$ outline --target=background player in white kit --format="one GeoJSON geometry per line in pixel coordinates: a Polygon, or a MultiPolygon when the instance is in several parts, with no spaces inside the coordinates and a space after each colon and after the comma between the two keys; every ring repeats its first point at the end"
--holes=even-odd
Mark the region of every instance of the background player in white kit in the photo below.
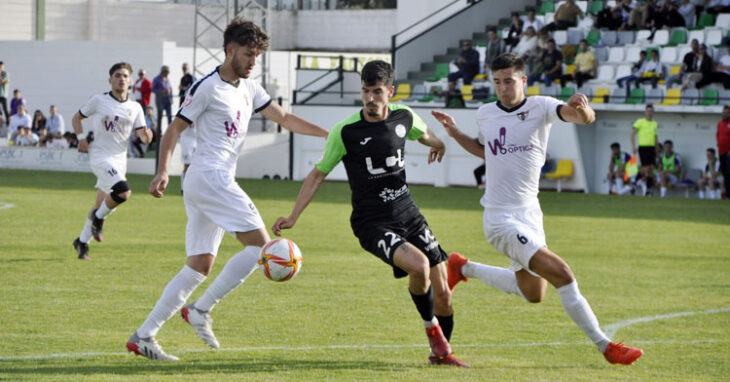
{"type": "Polygon", "coordinates": [[[79,139],[78,151],[89,152],[91,169],[98,179],[95,186],[98,190],[96,200],[80,235],[73,243],[80,259],[89,260],[89,243],[92,236],[98,241],[103,241],[103,224],[105,217],[113,211],[115,207],[129,199],[131,190],[126,180],[127,148],[130,135],[135,132],[143,143],[149,143],[153,134],[146,126],[143,110],[140,104],[128,98],[128,91],[131,81],[132,68],[130,64],[122,62],[113,65],[109,70],[111,91],[93,97],[73,116],[72,125],[79,139]],[[82,119],[93,117],[91,130],[85,138],[80,138],[83,132],[82,119]]]}
{"type": "Polygon", "coordinates": [[[444,126],[448,134],[468,152],[486,160],[486,187],[481,202],[484,208],[484,232],[488,242],[512,260],[510,270],[469,261],[457,253],[450,255],[448,266],[449,286],[453,289],[459,281],[472,277],[478,278],[487,284],[503,291],[520,296],[528,302],[540,302],[544,297],[547,281],[557,289],[565,311],[596,345],[610,363],[631,364],[643,354],[643,350],[612,342],[602,331],[590,305],[581,294],[571,269],[565,261],[547,248],[539,202],[537,198],[540,170],[545,158],[550,127],[559,120],[580,124],[591,124],[595,119],[595,114],[584,95],[579,93],[571,97],[566,104],[554,98],[541,96],[525,97],[524,90],[527,81],[523,60],[511,52],[496,57],[492,64],[493,79],[498,98],[497,102],[484,105],[477,111],[478,138],[469,137],[459,130],[454,119],[447,114],[436,111],[431,112],[444,126]]]}
{"type": "Polygon", "coordinates": [[[229,24],[224,33],[225,62],[214,71],[194,84],[161,143],[160,166],[150,185],[150,193],[156,197],[161,197],[168,184],[168,164],[180,133],[194,121],[198,146],[183,184],[185,206],[188,219],[186,234],[187,261],[182,270],[169,282],[155,306],[143,324],[127,341],[127,350],[154,360],[178,360],[164,352],[154,338],[161,327],[185,302],[196,288],[205,280],[211,269],[224,232],[232,233],[246,247],[228,261],[221,273],[200,298],[182,309],[182,316],[208,345],[215,348],[220,347],[211,327],[212,322],[209,313],[221,299],[244,281],[257,266],[260,249],[270,239],[262,219],[252,202],[234,179],[237,160],[246,135],[251,114],[257,112],[296,133],[326,137],[327,131],[287,112],[274,102],[257,82],[248,78],[255,64],[256,57],[268,48],[269,38],[257,25],[237,17],[229,24]]]}

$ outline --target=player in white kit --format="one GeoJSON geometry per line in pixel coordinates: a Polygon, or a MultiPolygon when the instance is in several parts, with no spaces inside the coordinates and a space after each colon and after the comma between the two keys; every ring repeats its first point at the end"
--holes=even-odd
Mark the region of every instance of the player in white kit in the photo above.
{"type": "Polygon", "coordinates": [[[140,104],[128,98],[128,91],[131,81],[132,68],[130,64],[122,62],[113,65],[109,71],[110,92],[97,95],[88,100],[73,117],[72,125],[79,139],[78,151],[89,152],[90,167],[98,179],[95,186],[98,190],[96,200],[79,237],[72,243],[80,259],[89,260],[89,242],[92,237],[98,241],[103,241],[103,221],[119,205],[129,199],[131,190],[126,180],[127,146],[131,134],[136,133],[143,143],[149,143],[152,138],[152,131],[146,127],[144,114],[140,104]],[[86,118],[92,118],[91,130],[85,138],[81,138],[83,127],[81,121],[86,118]]]}
{"type": "Polygon", "coordinates": [[[469,261],[458,253],[450,254],[448,265],[449,286],[453,289],[459,281],[474,277],[502,291],[517,295],[529,302],[541,302],[546,290],[546,280],[556,288],[565,311],[596,345],[610,363],[631,364],[643,354],[642,350],[613,342],[602,332],[589,304],[581,294],[571,269],[565,261],[547,248],[540,205],[537,197],[540,172],[545,160],[548,139],[551,126],[559,120],[585,125],[595,121],[595,114],[584,95],[579,93],[571,97],[566,104],[554,98],[542,96],[525,97],[524,90],[527,79],[522,59],[512,53],[506,53],[497,57],[492,64],[493,79],[498,98],[497,102],[484,105],[477,112],[478,138],[472,138],[459,130],[454,119],[447,114],[436,111],[431,112],[444,126],[448,134],[468,152],[486,160],[486,187],[481,202],[484,208],[484,232],[488,242],[512,260],[510,270],[469,261]]]}
{"type": "Polygon", "coordinates": [[[257,57],[268,48],[269,38],[257,25],[237,17],[228,26],[224,33],[225,62],[192,86],[187,97],[161,143],[160,160],[157,174],[150,184],[150,194],[160,198],[168,185],[168,165],[178,137],[191,123],[195,123],[197,147],[183,185],[185,206],[188,219],[185,236],[187,260],[181,271],[169,282],[155,306],[145,321],[132,335],[126,345],[129,351],[153,360],[177,360],[177,357],[166,354],[154,338],[161,327],[174,313],[182,308],[182,317],[210,347],[217,348],[219,344],[212,330],[210,312],[221,299],[244,281],[257,266],[260,249],[270,238],[263,222],[253,203],[234,179],[237,160],[253,113],[257,112],[296,133],[325,137],[328,131],[286,111],[276,104],[258,83],[249,78],[257,57]],[[206,278],[212,267],[223,235],[226,231],[234,235],[245,247],[228,261],[218,277],[198,300],[183,307],[190,295],[206,278]]]}

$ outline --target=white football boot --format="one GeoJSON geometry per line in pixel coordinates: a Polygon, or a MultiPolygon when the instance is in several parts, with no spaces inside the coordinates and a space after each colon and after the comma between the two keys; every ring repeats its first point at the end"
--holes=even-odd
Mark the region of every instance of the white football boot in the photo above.
{"type": "Polygon", "coordinates": [[[143,339],[139,337],[136,332],[131,336],[126,344],[128,351],[155,361],[179,361],[178,357],[166,354],[161,347],[153,337],[143,339]]]}
{"type": "Polygon", "coordinates": [[[204,342],[213,348],[219,348],[220,346],[212,330],[212,326],[213,320],[208,312],[203,312],[195,308],[193,303],[192,303],[182,308],[181,315],[184,320],[192,326],[195,331],[204,342]]]}

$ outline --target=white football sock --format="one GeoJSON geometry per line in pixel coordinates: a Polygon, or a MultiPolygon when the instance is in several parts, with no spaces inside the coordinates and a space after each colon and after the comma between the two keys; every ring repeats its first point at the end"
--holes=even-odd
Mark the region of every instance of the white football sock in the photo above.
{"type": "Polygon", "coordinates": [[[137,335],[141,338],[145,338],[154,337],[165,322],[173,316],[183,305],[193,292],[207,277],[186,265],[185,265],[179,273],[168,283],[161,296],[143,324],[137,331],[137,335]]]}
{"type": "Polygon", "coordinates": [[[108,215],[113,212],[114,212],[114,209],[110,209],[107,205],[105,199],[101,204],[99,208],[96,210],[95,215],[98,219],[103,219],[108,215]]]}
{"type": "Polygon", "coordinates": [[[526,300],[519,288],[515,273],[509,269],[482,264],[469,261],[462,266],[461,272],[466,277],[471,277],[479,279],[488,285],[510,294],[514,294],[519,296],[526,300]]]}
{"type": "Polygon", "coordinates": [[[87,218],[84,226],[79,236],[79,240],[83,243],[87,243],[91,240],[92,236],[91,230],[92,222],[89,218],[87,218]]]}
{"type": "Polygon", "coordinates": [[[247,246],[246,248],[235,255],[228,261],[218,277],[214,281],[200,298],[195,302],[194,307],[199,310],[205,312],[211,311],[218,302],[225,296],[241,284],[257,267],[261,247],[253,246],[247,246]]]}
{"type": "Polygon", "coordinates": [[[664,197],[666,196],[667,188],[662,186],[660,189],[660,197],[664,197]]]}
{"type": "Polygon", "coordinates": [[[616,178],[615,180],[615,184],[617,188],[617,190],[621,190],[623,188],[624,184],[623,179],[621,178],[616,178]]]}
{"type": "MultiPolygon", "coordinates": [[[[699,199],[705,199],[705,192],[704,190],[700,190],[699,189],[698,194],[699,199]]],[[[712,199],[712,190],[709,191],[710,197],[708,198],[712,199]]]]}
{"type": "Polygon", "coordinates": [[[621,188],[618,193],[621,195],[623,195],[628,193],[632,190],[632,186],[630,185],[626,185],[621,188]]]}
{"type": "Polygon", "coordinates": [[[573,282],[556,289],[559,294],[561,302],[565,310],[570,317],[585,333],[598,347],[601,353],[605,353],[606,348],[611,341],[600,329],[598,321],[586,299],[580,293],[578,288],[577,281],[574,280],[573,282]]]}

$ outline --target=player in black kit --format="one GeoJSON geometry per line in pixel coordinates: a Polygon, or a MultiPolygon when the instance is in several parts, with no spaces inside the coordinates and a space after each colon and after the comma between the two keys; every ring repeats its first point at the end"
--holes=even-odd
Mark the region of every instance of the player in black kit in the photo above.
{"type": "Polygon", "coordinates": [[[406,106],[387,103],[394,93],[392,65],[382,61],[371,61],[363,67],[361,78],[361,94],[364,108],[335,126],[329,133],[322,159],[305,179],[290,216],[278,218],[272,229],[277,236],[284,229],[292,228],[326,176],[341,160],[344,164],[352,194],[351,226],[362,247],[392,266],[395,278],[409,276],[409,292],[424,322],[431,349],[429,363],[466,367],[470,366],[453,356],[449,343],[453,325],[453,312],[445,264],[446,256],[411,197],[406,181],[404,162],[404,150],[406,139],[415,140],[431,148],[427,162],[441,161],[445,151],[444,143],[429,130],[421,118],[406,106]]]}

